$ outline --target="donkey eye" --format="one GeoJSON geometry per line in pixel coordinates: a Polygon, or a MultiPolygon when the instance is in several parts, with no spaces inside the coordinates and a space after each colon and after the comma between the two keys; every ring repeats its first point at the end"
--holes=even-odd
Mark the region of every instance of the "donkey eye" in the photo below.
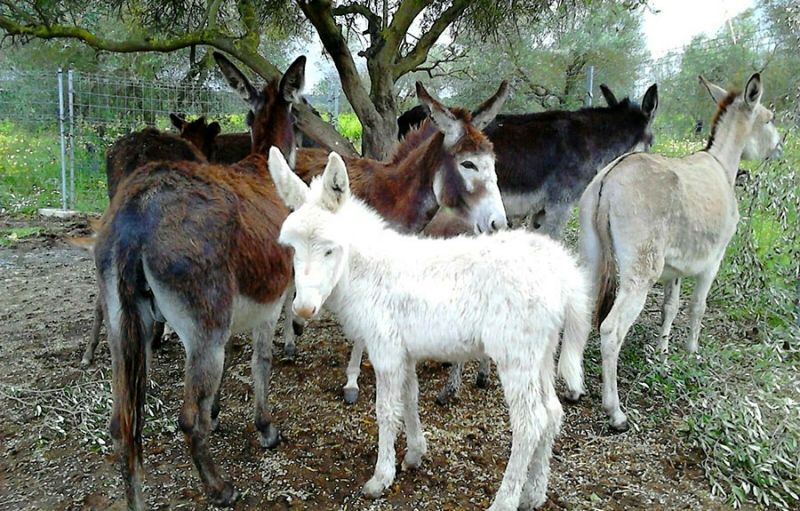
{"type": "Polygon", "coordinates": [[[470,169],[476,171],[478,170],[477,166],[471,161],[466,160],[468,161],[465,161],[461,162],[461,166],[466,167],[464,168],[470,169]]]}
{"type": "Polygon", "coordinates": [[[332,249],[328,249],[324,254],[325,257],[332,255],[333,251],[332,249]]]}

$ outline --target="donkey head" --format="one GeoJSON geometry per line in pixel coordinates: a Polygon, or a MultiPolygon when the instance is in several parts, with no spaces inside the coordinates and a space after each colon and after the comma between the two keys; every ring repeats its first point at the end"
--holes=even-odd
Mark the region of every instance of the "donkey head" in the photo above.
{"type": "Polygon", "coordinates": [[[464,109],[446,108],[417,81],[416,86],[418,99],[430,112],[431,123],[441,132],[442,142],[440,159],[441,165],[434,177],[434,193],[440,207],[453,209],[474,227],[475,233],[490,232],[507,227],[507,219],[497,183],[493,145],[481,131],[494,119],[508,96],[508,84],[504,81],[495,95],[482,104],[473,114],[464,109]]]}
{"type": "Polygon", "coordinates": [[[300,101],[304,82],[305,56],[300,56],[291,64],[279,82],[274,81],[266,85],[260,92],[254,88],[242,72],[220,53],[214,53],[214,58],[228,82],[250,106],[247,119],[251,134],[253,153],[265,155],[271,146],[277,146],[288,160],[294,165],[295,159],[294,121],[291,111],[292,105],[300,101]]]}
{"type": "Polygon", "coordinates": [[[273,146],[269,155],[269,169],[279,195],[292,212],[283,223],[278,241],[293,248],[296,295],[293,304],[293,312],[301,318],[308,320],[313,318],[320,310],[345,272],[349,254],[348,229],[340,222],[333,221],[335,216],[350,199],[349,179],[344,162],[337,153],[330,153],[327,165],[321,177],[314,180],[309,187],[293,172],[279,150],[273,146]]]}
{"type": "Polygon", "coordinates": [[[182,116],[174,113],[170,113],[170,118],[173,125],[179,132],[181,137],[194,145],[210,160],[216,147],[216,138],[222,130],[218,122],[207,123],[206,119],[202,116],[190,122],[185,120],[182,116]]]}
{"type": "Polygon", "coordinates": [[[765,107],[760,102],[763,91],[759,72],[750,77],[742,94],[736,94],[714,84],[701,75],[699,77],[700,82],[705,86],[715,103],[719,105],[721,111],[733,108],[746,114],[738,121],[750,124],[749,133],[746,139],[741,157],[747,160],[759,161],[768,158],[777,157],[780,153],[780,135],[774,124],[774,113],[765,107]]]}

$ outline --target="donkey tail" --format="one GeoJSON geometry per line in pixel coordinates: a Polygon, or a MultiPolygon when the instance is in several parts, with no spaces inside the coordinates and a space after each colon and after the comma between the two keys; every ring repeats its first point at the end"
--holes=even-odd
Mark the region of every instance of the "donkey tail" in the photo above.
{"type": "Polygon", "coordinates": [[[116,351],[115,370],[113,376],[114,411],[112,416],[111,427],[112,435],[118,444],[117,449],[121,457],[122,476],[125,481],[129,507],[139,509],[143,504],[141,491],[142,473],[142,436],[147,379],[147,355],[146,350],[147,338],[142,310],[143,288],[145,284],[141,248],[135,241],[124,248],[120,248],[117,257],[118,280],[117,285],[120,309],[119,337],[111,342],[117,342],[116,351]]]}
{"type": "Polygon", "coordinates": [[[577,269],[570,276],[570,282],[565,290],[566,304],[564,329],[558,368],[559,375],[563,378],[567,385],[568,391],[567,399],[577,401],[585,392],[583,381],[583,354],[591,329],[591,301],[588,282],[583,272],[577,269]]]}
{"type": "Polygon", "coordinates": [[[613,252],[613,244],[610,227],[610,205],[608,200],[604,200],[602,195],[604,180],[607,176],[607,173],[600,182],[598,187],[592,228],[597,238],[598,245],[595,280],[597,287],[595,310],[595,327],[599,327],[610,311],[617,295],[616,263],[613,252]]]}

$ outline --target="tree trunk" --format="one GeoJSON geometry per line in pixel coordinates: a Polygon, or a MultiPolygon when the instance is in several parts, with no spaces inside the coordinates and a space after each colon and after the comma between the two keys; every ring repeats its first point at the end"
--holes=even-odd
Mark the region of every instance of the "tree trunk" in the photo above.
{"type": "Polygon", "coordinates": [[[364,125],[362,135],[362,152],[363,156],[382,161],[387,159],[391,154],[393,149],[397,142],[397,133],[398,133],[396,113],[393,111],[385,112],[377,124],[368,127],[364,125]]]}

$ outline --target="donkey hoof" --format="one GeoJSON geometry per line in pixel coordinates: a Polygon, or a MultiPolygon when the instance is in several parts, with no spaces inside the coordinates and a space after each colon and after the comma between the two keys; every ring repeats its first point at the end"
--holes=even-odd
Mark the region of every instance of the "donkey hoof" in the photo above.
{"type": "Polygon", "coordinates": [[[453,397],[455,393],[448,389],[443,389],[437,396],[435,401],[437,405],[444,406],[449,404],[453,397]]]}
{"type": "Polygon", "coordinates": [[[232,484],[229,482],[225,481],[221,490],[210,490],[208,497],[210,502],[214,505],[222,507],[229,507],[233,505],[238,498],[239,494],[232,484]]]}
{"type": "Polygon", "coordinates": [[[259,441],[261,446],[268,449],[274,449],[279,445],[281,440],[281,436],[279,430],[271,423],[262,429],[259,429],[259,441]]]}
{"type": "Polygon", "coordinates": [[[562,394],[562,397],[566,403],[572,404],[576,404],[580,401],[584,394],[585,393],[581,391],[576,391],[568,390],[562,394]]]}
{"type": "Polygon", "coordinates": [[[83,369],[88,369],[86,368],[92,367],[91,366],[93,362],[93,358],[91,357],[84,356],[81,361],[79,366],[83,369]]]}
{"type": "Polygon", "coordinates": [[[359,390],[358,388],[344,388],[344,399],[347,404],[354,404],[358,401],[359,390]]]}
{"type": "Polygon", "coordinates": [[[376,499],[381,497],[386,487],[386,485],[380,481],[375,477],[373,477],[363,486],[362,491],[363,495],[368,498],[372,499],[376,499]]]}
{"type": "Polygon", "coordinates": [[[546,494],[542,494],[541,496],[537,496],[535,497],[531,496],[527,498],[523,496],[518,507],[517,506],[517,511],[532,511],[541,507],[547,502],[546,494]]]}
{"type": "Polygon", "coordinates": [[[288,344],[290,345],[285,345],[283,350],[285,358],[289,359],[290,360],[294,360],[297,354],[297,350],[296,345],[292,344],[288,344]]]}
{"type": "Polygon", "coordinates": [[[488,388],[489,384],[488,375],[482,373],[478,373],[476,380],[476,386],[483,389],[488,388]]]}
{"type": "Polygon", "coordinates": [[[626,418],[623,415],[622,419],[614,420],[616,419],[612,418],[609,423],[610,429],[613,433],[622,433],[628,430],[629,426],[626,418]]]}
{"type": "Polygon", "coordinates": [[[305,324],[295,319],[295,320],[292,321],[292,327],[293,331],[296,336],[301,336],[303,333],[305,324]]]}
{"type": "Polygon", "coordinates": [[[401,470],[404,471],[414,470],[418,469],[421,465],[422,461],[422,453],[414,453],[408,452],[405,456],[401,464],[401,470]]]}

